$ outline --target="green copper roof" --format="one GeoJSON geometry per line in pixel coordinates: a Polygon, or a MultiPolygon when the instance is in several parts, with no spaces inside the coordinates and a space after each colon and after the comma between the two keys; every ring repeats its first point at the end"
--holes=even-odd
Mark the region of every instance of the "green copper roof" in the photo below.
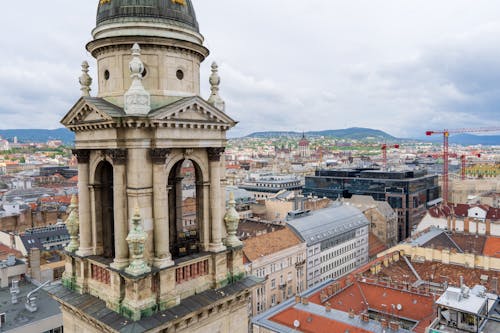
{"type": "Polygon", "coordinates": [[[99,0],[96,22],[98,26],[107,23],[115,23],[136,21],[141,22],[163,22],[175,25],[199,32],[199,28],[194,9],[191,0],[99,0]]]}

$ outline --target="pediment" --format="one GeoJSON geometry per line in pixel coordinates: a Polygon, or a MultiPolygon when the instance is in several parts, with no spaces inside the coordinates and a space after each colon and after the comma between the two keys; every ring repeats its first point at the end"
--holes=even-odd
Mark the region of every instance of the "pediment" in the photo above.
{"type": "Polygon", "coordinates": [[[173,122],[187,122],[226,125],[232,127],[238,123],[226,114],[199,97],[192,97],[190,98],[185,98],[154,111],[149,115],[150,119],[173,122]]]}
{"type": "Polygon", "coordinates": [[[121,116],[123,112],[121,109],[114,105],[99,98],[88,98],[82,97],[71,109],[61,121],[62,124],[67,127],[78,126],[89,124],[107,123],[112,122],[114,117],[121,116]]]}

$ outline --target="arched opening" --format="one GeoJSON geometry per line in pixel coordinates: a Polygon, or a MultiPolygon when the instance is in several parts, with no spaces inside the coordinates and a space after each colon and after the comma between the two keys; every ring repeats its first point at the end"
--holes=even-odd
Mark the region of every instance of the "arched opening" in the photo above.
{"type": "Polygon", "coordinates": [[[108,161],[103,161],[98,164],[95,173],[95,182],[94,186],[95,200],[95,210],[97,239],[97,249],[102,248],[101,256],[108,258],[114,258],[115,253],[114,234],[114,212],[113,189],[113,167],[108,161]]]}
{"type": "Polygon", "coordinates": [[[191,160],[186,159],[178,162],[172,169],[168,177],[169,219],[169,230],[170,250],[172,255],[177,258],[192,254],[199,253],[201,246],[200,242],[201,238],[203,214],[203,199],[201,170],[197,164],[191,160]]]}

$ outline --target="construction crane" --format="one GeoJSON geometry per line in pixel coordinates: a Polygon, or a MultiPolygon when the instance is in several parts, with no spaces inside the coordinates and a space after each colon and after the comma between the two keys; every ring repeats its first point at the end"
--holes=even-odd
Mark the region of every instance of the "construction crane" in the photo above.
{"type": "MultiPolygon", "coordinates": [[[[389,146],[387,144],[383,144],[381,147],[383,160],[383,167],[385,171],[387,168],[387,150],[389,146]]],[[[394,144],[389,147],[391,148],[399,149],[399,144],[394,144]]]]}
{"type": "MultiPolygon", "coordinates": [[[[465,180],[466,174],[466,161],[467,155],[463,154],[462,156],[461,154],[461,180],[465,180]]],[[[480,155],[482,154],[479,153],[471,155],[479,158],[482,156],[480,155]]]]}
{"type": "Polygon", "coordinates": [[[500,127],[492,127],[490,128],[467,128],[448,130],[449,129],[434,131],[426,131],[426,135],[429,136],[436,134],[443,134],[443,202],[446,204],[448,201],[448,193],[449,177],[448,173],[449,167],[449,134],[469,133],[488,132],[493,132],[500,131],[500,127]]]}

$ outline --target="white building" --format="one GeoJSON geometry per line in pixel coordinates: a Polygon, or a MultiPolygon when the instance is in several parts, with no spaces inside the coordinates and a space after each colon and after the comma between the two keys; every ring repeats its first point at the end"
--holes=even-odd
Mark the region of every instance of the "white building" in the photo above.
{"type": "Polygon", "coordinates": [[[368,250],[369,222],[361,211],[353,206],[335,204],[327,208],[309,213],[291,213],[287,224],[307,243],[307,287],[309,288],[327,279],[338,278],[351,272],[362,265],[368,262],[369,254],[368,250]]]}

